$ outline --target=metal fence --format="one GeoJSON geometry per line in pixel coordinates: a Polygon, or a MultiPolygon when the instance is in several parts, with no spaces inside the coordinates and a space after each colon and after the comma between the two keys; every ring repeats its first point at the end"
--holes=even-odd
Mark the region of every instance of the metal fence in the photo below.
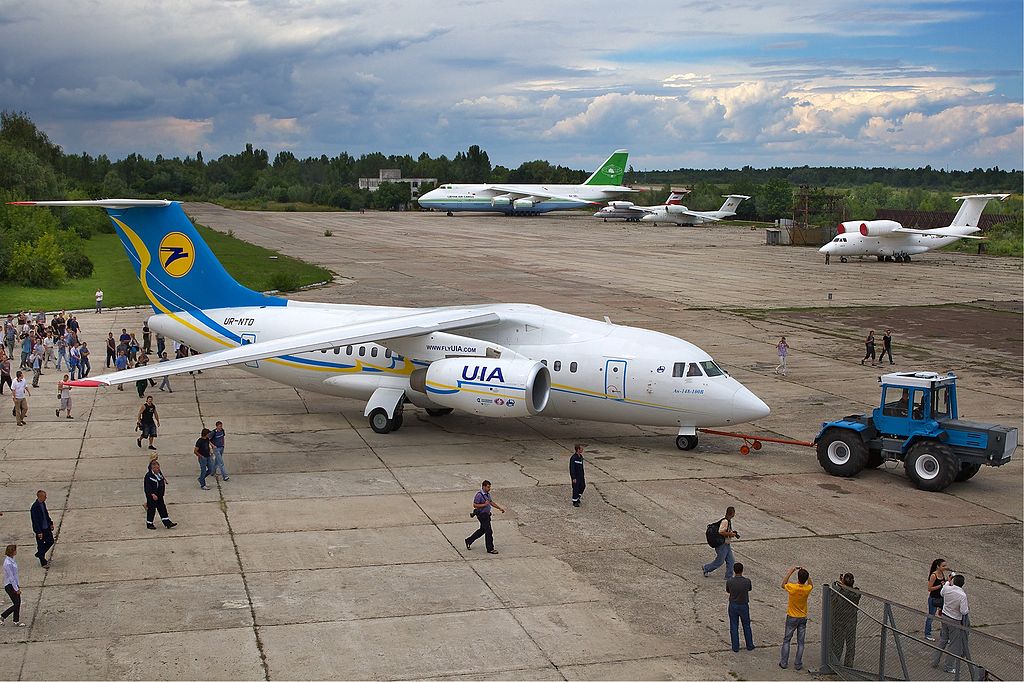
{"type": "Polygon", "coordinates": [[[971,628],[967,616],[964,623],[925,613],[858,590],[834,584],[823,589],[822,650],[822,672],[832,671],[842,679],[861,680],[1024,680],[1024,647],[971,628]],[[934,642],[925,638],[926,623],[930,618],[934,642]]]}

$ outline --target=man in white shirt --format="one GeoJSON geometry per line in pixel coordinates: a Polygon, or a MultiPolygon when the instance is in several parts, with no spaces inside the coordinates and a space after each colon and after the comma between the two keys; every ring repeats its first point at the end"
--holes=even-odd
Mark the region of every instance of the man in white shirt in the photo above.
{"type": "Polygon", "coordinates": [[[944,618],[955,621],[956,625],[944,621],[942,624],[939,648],[934,654],[932,663],[933,667],[938,668],[943,657],[943,652],[948,650],[950,656],[944,670],[949,673],[953,673],[959,661],[957,657],[961,657],[966,649],[967,628],[969,624],[968,614],[969,608],[967,596],[963,588],[965,581],[964,576],[953,573],[940,590],[943,600],[943,605],[941,614],[944,618]]]}
{"type": "Polygon", "coordinates": [[[102,289],[98,288],[95,293],[95,302],[96,306],[95,311],[97,313],[102,313],[103,293],[102,289]]]}
{"type": "Polygon", "coordinates": [[[23,374],[20,370],[16,374],[16,380],[11,384],[13,397],[14,413],[18,426],[25,425],[25,417],[28,412],[27,396],[31,394],[23,374]]]}

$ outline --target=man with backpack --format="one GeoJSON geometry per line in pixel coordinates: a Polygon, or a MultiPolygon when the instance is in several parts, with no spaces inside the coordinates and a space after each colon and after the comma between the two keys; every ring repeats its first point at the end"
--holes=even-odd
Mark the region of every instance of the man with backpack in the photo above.
{"type": "Polygon", "coordinates": [[[733,577],[734,571],[734,558],[731,547],[731,540],[740,536],[732,528],[731,522],[735,514],[734,506],[728,506],[725,515],[721,520],[708,525],[706,535],[708,545],[716,550],[716,558],[712,562],[703,566],[703,574],[705,578],[724,563],[726,567],[725,579],[727,580],[733,577]]]}

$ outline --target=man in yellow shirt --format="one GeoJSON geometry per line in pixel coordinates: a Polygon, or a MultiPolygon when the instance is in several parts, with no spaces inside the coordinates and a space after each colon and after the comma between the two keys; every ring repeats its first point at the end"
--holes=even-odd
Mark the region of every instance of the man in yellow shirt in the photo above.
{"type": "Polygon", "coordinates": [[[813,586],[809,573],[805,568],[797,566],[791,568],[782,582],[782,588],[788,592],[788,603],[784,639],[781,650],[780,668],[788,668],[791,641],[795,631],[797,638],[797,646],[794,669],[802,670],[802,660],[808,611],[808,598],[813,586]],[[795,572],[797,576],[798,583],[789,582],[795,572]]]}

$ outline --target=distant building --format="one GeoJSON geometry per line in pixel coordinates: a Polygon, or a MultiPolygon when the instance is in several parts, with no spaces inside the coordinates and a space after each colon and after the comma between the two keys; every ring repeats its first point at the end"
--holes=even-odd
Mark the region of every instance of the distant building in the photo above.
{"type": "Polygon", "coordinates": [[[358,185],[360,189],[367,189],[372,192],[376,191],[382,182],[401,183],[409,184],[412,199],[417,199],[420,193],[420,187],[424,185],[437,185],[437,178],[402,178],[400,169],[380,169],[378,178],[359,178],[358,185]]]}

